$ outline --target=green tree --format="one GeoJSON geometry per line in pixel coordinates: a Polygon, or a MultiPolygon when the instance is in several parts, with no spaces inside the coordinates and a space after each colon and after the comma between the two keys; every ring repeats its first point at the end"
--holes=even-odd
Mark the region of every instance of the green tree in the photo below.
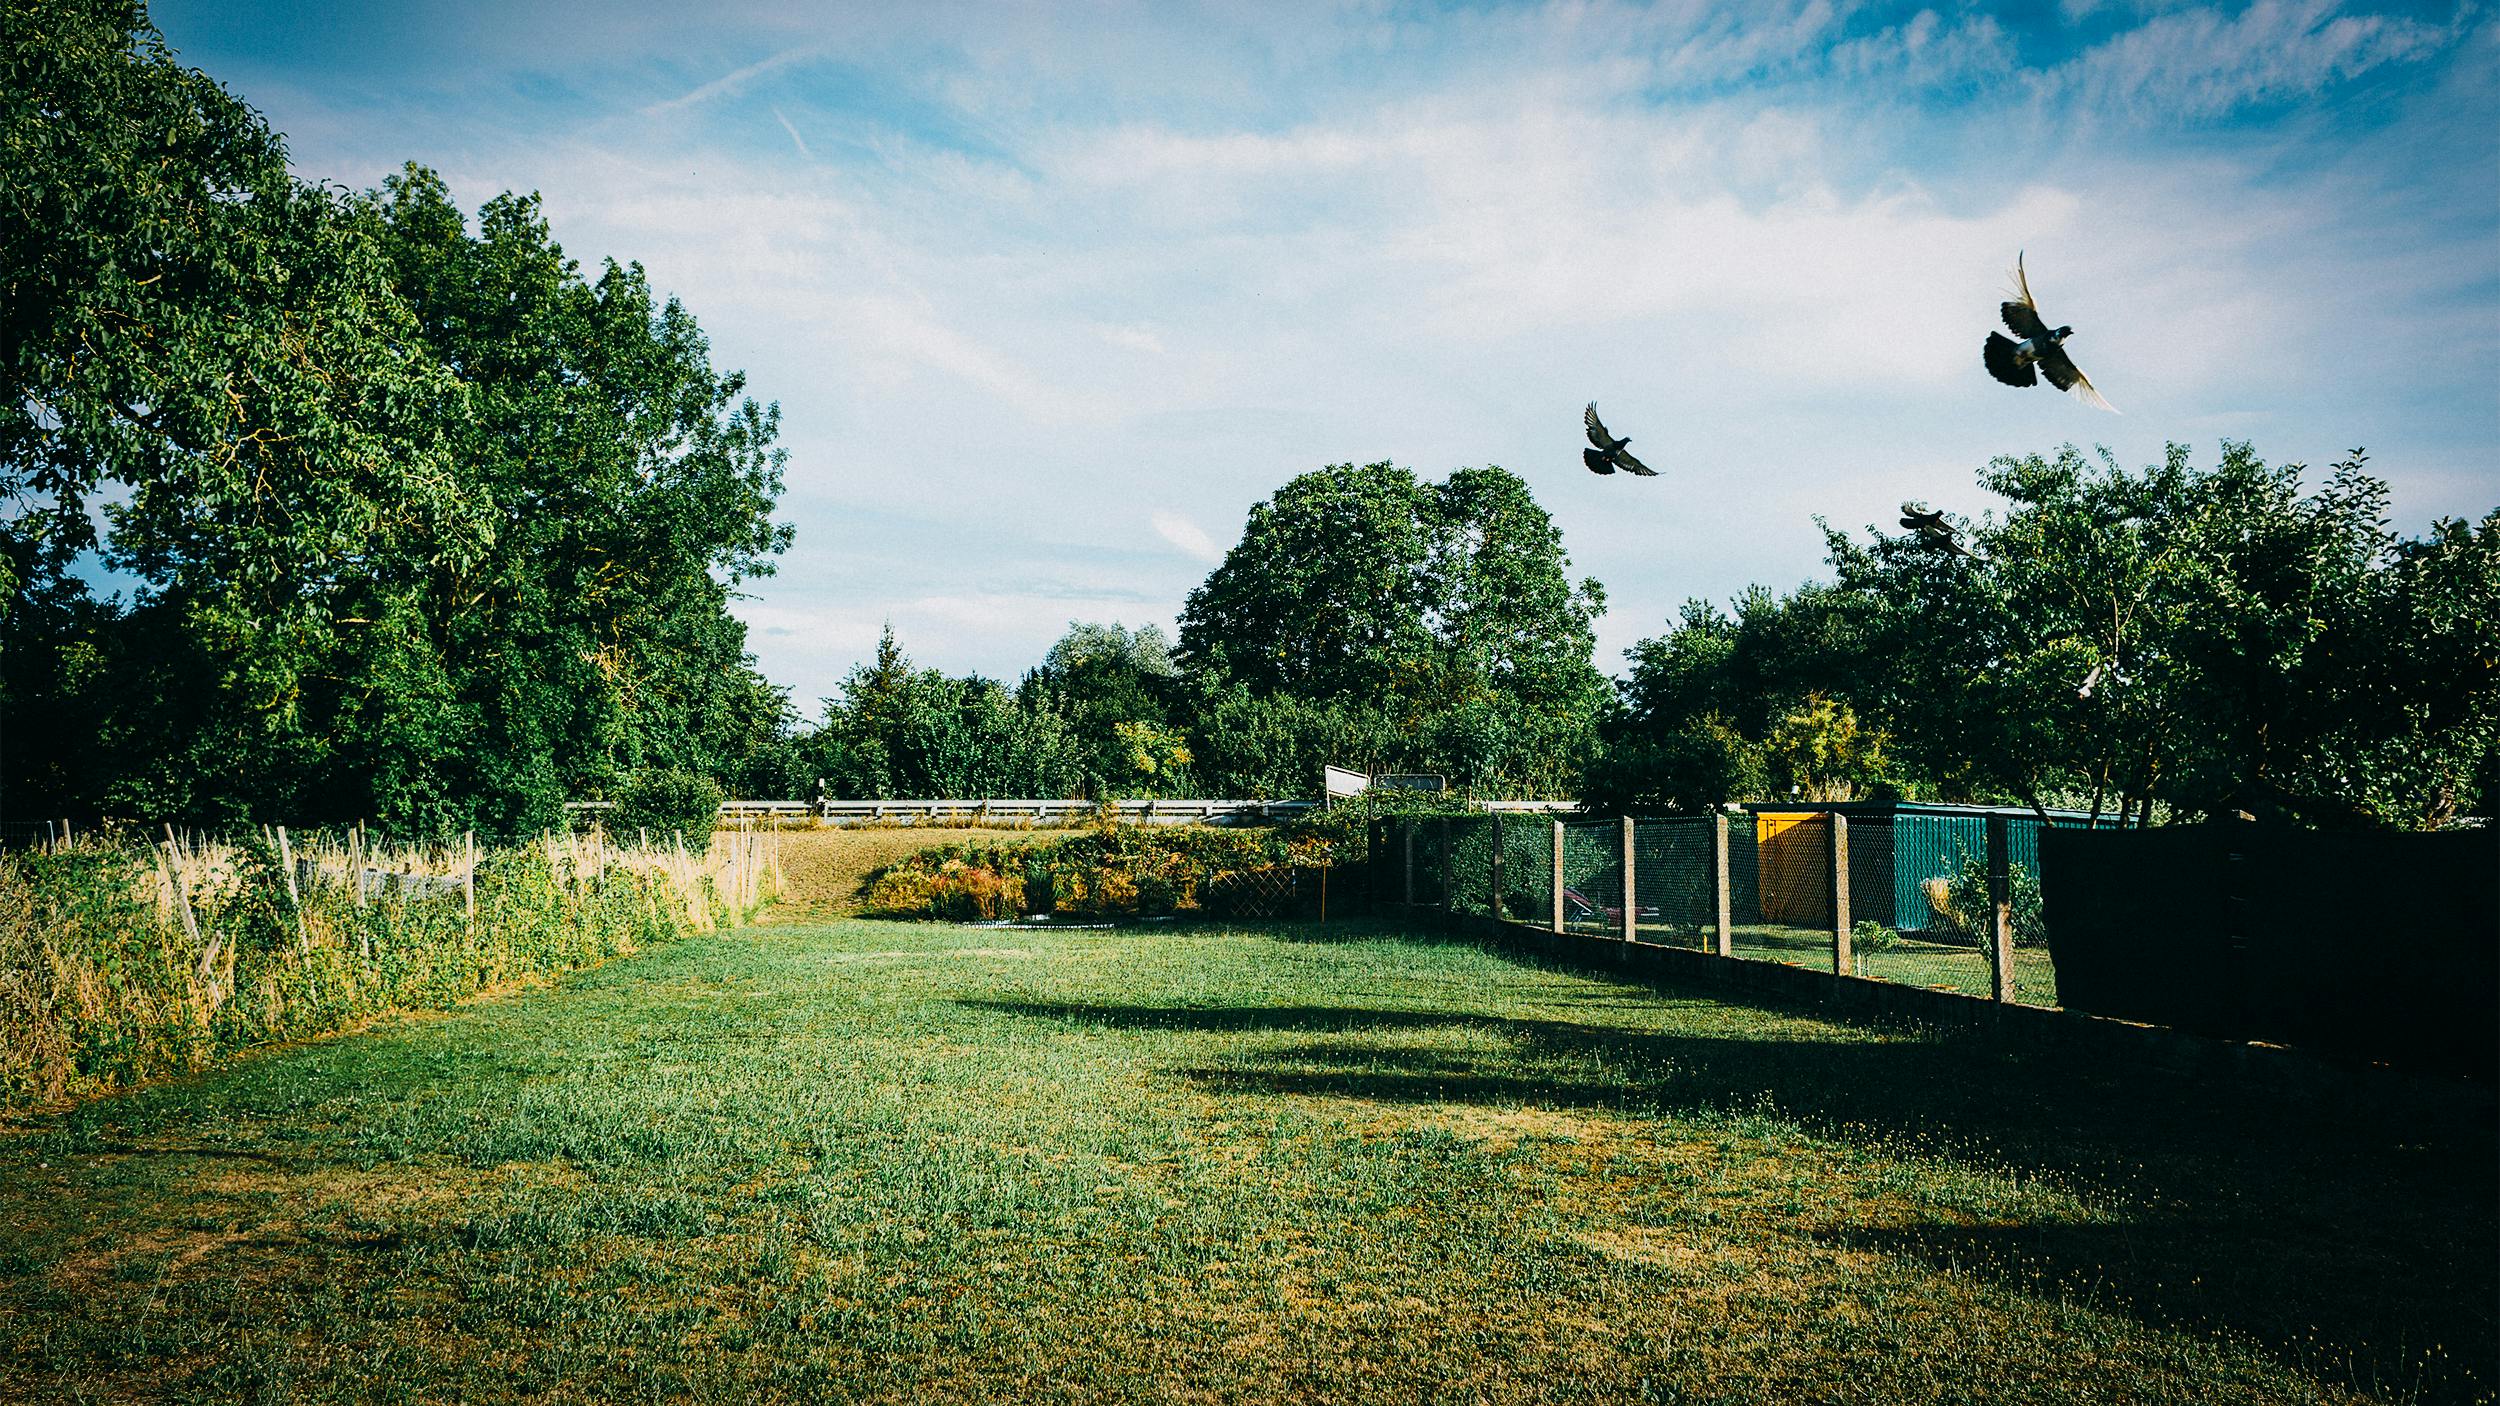
{"type": "Polygon", "coordinates": [[[89,753],[73,768],[12,748],[8,785],[49,805],[214,821],[311,807],[375,772],[361,744],[376,727],[421,737],[442,691],[441,667],[422,639],[427,575],[476,562],[493,543],[493,519],[459,474],[442,428],[466,413],[459,382],[424,353],[390,279],[373,202],[293,180],[279,139],[223,87],[175,62],[137,4],[42,0],[9,4],[0,37],[0,361],[1,575],[8,579],[4,705],[12,720],[59,724],[55,745],[89,753]],[[71,573],[94,551],[144,583],[129,601],[94,602],[71,573]]]}
{"type": "Polygon", "coordinates": [[[1430,486],[1394,464],[1336,465],[1296,477],[1252,511],[1242,539],[1188,601],[1181,620],[1180,654],[1200,694],[1198,754],[1204,775],[1225,777],[1250,794],[1310,794],[1323,761],[1401,765],[1446,772],[1479,789],[1556,794],[1575,778],[1592,742],[1606,687],[1591,658],[1602,592],[1594,581],[1571,582],[1559,533],[1519,478],[1497,468],[1463,469],[1430,486]],[[1254,735],[1307,770],[1288,776],[1254,759],[1245,745],[1254,735]],[[1362,746],[1369,756],[1314,754],[1322,744],[1362,746]]]}

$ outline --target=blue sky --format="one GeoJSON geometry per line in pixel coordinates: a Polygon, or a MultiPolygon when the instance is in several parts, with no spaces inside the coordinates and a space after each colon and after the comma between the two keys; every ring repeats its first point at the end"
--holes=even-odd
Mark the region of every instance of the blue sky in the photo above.
{"type": "Polygon", "coordinates": [[[159,0],[152,14],[175,48],[265,112],[308,177],[367,187],[410,158],[437,167],[472,209],[502,189],[539,190],[570,254],[640,260],[783,415],[795,548],[741,606],[761,668],[811,712],[889,620],[920,662],[1013,679],[1074,619],[1169,623],[1257,502],[1297,471],[1391,458],[1428,476],[1495,462],[1526,476],[1608,598],[1599,664],[1662,628],[1680,601],[1819,573],[1818,513],[1843,526],[1888,521],[1903,497],[1979,510],[1974,472],[1994,454],[2099,444],[2138,467],[2175,439],[2210,464],[2225,437],[2316,466],[2366,444],[2404,531],[2500,504],[2500,26],[2473,5],[1889,5],[877,5],[159,0]],[[1976,354],[2020,249],[2041,302],[2120,415],[1989,381],[1976,354]],[[1592,397],[1661,477],[1596,479],[1578,465],[1578,412],[1592,397]]]}

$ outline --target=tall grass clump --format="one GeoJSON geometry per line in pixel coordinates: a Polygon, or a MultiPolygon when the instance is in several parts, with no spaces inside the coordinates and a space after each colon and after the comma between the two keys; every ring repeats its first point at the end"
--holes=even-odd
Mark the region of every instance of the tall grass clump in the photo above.
{"type": "Polygon", "coordinates": [[[285,848],[263,835],[229,843],[90,838],[73,846],[0,856],[0,1110],[92,1095],[163,1075],[203,1069],[246,1047],[328,1033],[389,1011],[447,1007],[496,985],[548,976],[747,917],[778,889],[778,866],[761,836],[721,835],[708,849],[613,847],[597,836],[554,838],[486,852],[467,847],[368,847],[356,836],[285,848]]]}

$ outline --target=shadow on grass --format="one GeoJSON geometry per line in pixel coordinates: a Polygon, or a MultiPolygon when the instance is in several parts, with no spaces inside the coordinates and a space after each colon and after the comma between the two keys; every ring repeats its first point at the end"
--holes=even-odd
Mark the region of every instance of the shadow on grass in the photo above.
{"type": "Polygon", "coordinates": [[[974,1003],[1007,1014],[1110,1028],[1302,1036],[1171,1071],[1224,1094],[1347,1098],[1378,1102],[1780,1114],[1840,1143],[1915,1153],[1955,1175],[2042,1177],[2095,1194],[2119,1219],[1969,1226],[1938,1222],[1824,1232],[1831,1240],[1982,1278],[2016,1291],[2082,1299],[2159,1324],[2243,1334],[2289,1364],[2365,1391],[2394,1390],[2420,1400],[2475,1400],[2490,1389],[2499,1356],[2500,1167],[2486,1109],[2445,1089],[2398,1078],[2289,1087],[2194,1080],[2162,1069],[2002,1048],[1978,1037],[1929,1031],[1853,1039],[1807,1024],[1751,1036],[1609,1025],[1613,1010],[1646,1006],[1647,1022],[1732,1024],[1773,1018],[1705,1002],[1667,1013],[1657,998],[1585,1003],[1586,1021],[1335,1005],[1181,1007],[1027,1002],[974,1003]],[[1398,1033],[1459,1026],[1498,1036],[1490,1050],[1420,1049],[1398,1033]]]}

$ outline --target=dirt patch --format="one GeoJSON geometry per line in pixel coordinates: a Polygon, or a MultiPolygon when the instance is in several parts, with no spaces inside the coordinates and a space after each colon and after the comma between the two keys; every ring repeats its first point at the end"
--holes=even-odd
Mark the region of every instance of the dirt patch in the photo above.
{"type": "Polygon", "coordinates": [[[783,833],[778,840],[785,894],[759,918],[762,923],[816,922],[857,914],[864,904],[864,883],[871,872],[927,847],[962,844],[1018,845],[1058,838],[1067,832],[974,828],[903,827],[883,829],[821,829],[783,833]]]}

